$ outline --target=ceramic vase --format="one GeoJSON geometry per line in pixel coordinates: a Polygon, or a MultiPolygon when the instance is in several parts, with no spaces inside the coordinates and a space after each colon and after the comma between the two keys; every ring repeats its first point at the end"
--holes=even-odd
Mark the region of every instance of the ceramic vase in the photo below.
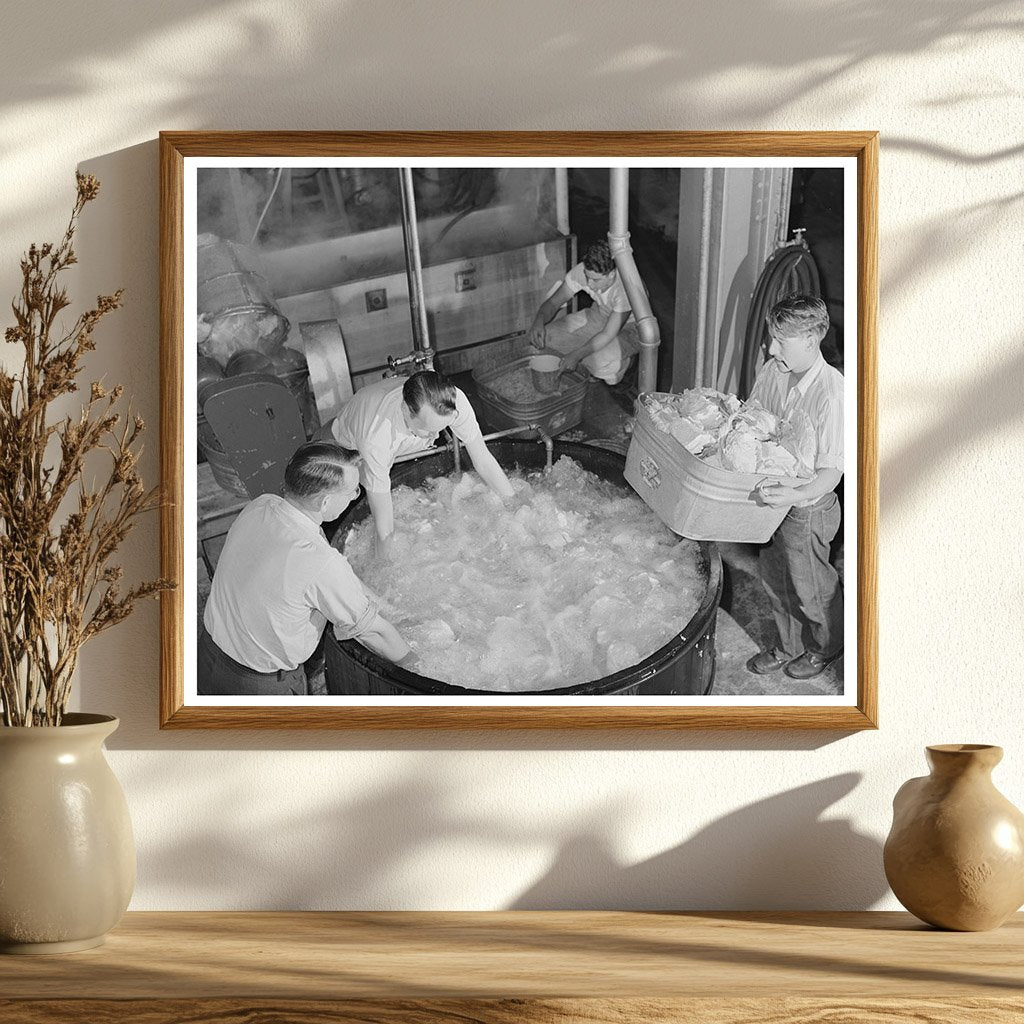
{"type": "Polygon", "coordinates": [[[990,773],[1003,756],[1002,748],[986,745],[939,745],[926,747],[931,775],[909,780],[898,790],[893,803],[893,825],[884,848],[884,871],[894,893],[907,910],[929,924],[951,930],[978,931],[996,928],[1024,904],[1024,816],[994,787],[990,773]]]}
{"type": "Polygon", "coordinates": [[[125,796],[104,755],[102,743],[119,725],[115,717],[67,713],[59,727],[0,727],[0,951],[12,953],[54,953],[81,950],[100,945],[128,906],[135,882],[135,849],[125,796]]]}

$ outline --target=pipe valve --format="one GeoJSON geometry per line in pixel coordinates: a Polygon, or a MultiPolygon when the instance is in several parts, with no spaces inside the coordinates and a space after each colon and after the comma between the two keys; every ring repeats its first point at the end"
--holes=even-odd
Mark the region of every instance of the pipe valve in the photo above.
{"type": "Polygon", "coordinates": [[[400,368],[413,367],[412,372],[422,369],[433,370],[433,350],[416,350],[402,357],[387,356],[388,370],[384,376],[396,376],[400,368]]]}

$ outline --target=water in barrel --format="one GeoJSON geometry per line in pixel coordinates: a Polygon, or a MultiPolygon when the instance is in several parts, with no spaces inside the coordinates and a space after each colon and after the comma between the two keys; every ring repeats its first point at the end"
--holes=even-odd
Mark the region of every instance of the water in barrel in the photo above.
{"type": "Polygon", "coordinates": [[[344,537],[344,550],[358,575],[386,599],[385,615],[392,620],[419,656],[418,674],[456,685],[495,691],[543,690],[594,680],[632,666],[665,645],[689,622],[704,598],[709,580],[698,544],[674,536],[632,492],[603,479],[563,455],[549,475],[510,473],[516,496],[504,503],[470,472],[457,481],[442,475],[415,489],[399,485],[393,492],[397,530],[392,558],[383,563],[374,556],[372,521],[366,519],[344,537]]]}

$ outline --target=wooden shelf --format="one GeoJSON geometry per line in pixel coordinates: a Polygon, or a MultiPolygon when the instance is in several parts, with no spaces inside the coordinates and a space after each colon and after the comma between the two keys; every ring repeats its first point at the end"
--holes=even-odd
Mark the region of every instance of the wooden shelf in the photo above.
{"type": "Polygon", "coordinates": [[[129,913],[103,946],[73,955],[0,957],[0,1021],[21,1022],[190,1022],[304,1024],[344,1021],[399,1022],[403,1024],[561,1022],[616,1024],[799,1022],[836,1024],[905,1021],[1002,1023],[1024,1021],[1024,913],[992,933],[951,933],[932,930],[904,913],[630,913],[594,912],[416,913],[129,913]]]}

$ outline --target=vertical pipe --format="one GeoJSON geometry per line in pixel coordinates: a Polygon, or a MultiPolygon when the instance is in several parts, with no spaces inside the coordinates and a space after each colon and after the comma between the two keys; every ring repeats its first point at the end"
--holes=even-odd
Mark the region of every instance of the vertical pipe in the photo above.
{"type": "Polygon", "coordinates": [[[707,167],[703,173],[702,216],[698,279],[695,378],[694,387],[700,387],[704,385],[708,322],[707,309],[709,299],[707,294],[710,270],[711,205],[713,194],[713,170],[707,167]]]}
{"type": "MultiPolygon", "coordinates": [[[[774,248],[787,244],[789,236],[789,212],[792,200],[793,172],[792,168],[781,168],[776,170],[781,173],[778,202],[775,211],[777,222],[777,229],[774,248]]],[[[765,261],[771,254],[770,250],[764,254],[765,261]]]]}
{"type": "Polygon", "coordinates": [[[448,434],[452,448],[454,464],[454,476],[456,480],[461,479],[461,457],[459,440],[457,436],[451,428],[447,428],[445,432],[448,434]]]}
{"type": "Polygon", "coordinates": [[[401,168],[399,172],[401,185],[403,238],[405,247],[406,269],[409,287],[414,349],[431,355],[431,348],[424,293],[421,258],[412,171],[410,168],[401,168]]]}
{"type": "Polygon", "coordinates": [[[555,170],[556,227],[561,235],[566,236],[570,233],[569,224],[568,179],[568,168],[559,165],[555,170]]]}
{"type": "Polygon", "coordinates": [[[614,236],[620,237],[628,235],[628,194],[629,172],[627,167],[615,167],[610,169],[609,237],[614,236]]]}
{"type": "Polygon", "coordinates": [[[648,294],[637,269],[629,242],[628,221],[628,168],[619,166],[610,169],[609,246],[636,320],[640,341],[638,388],[641,393],[655,391],[657,382],[657,350],[660,343],[660,330],[651,309],[648,294]]]}

